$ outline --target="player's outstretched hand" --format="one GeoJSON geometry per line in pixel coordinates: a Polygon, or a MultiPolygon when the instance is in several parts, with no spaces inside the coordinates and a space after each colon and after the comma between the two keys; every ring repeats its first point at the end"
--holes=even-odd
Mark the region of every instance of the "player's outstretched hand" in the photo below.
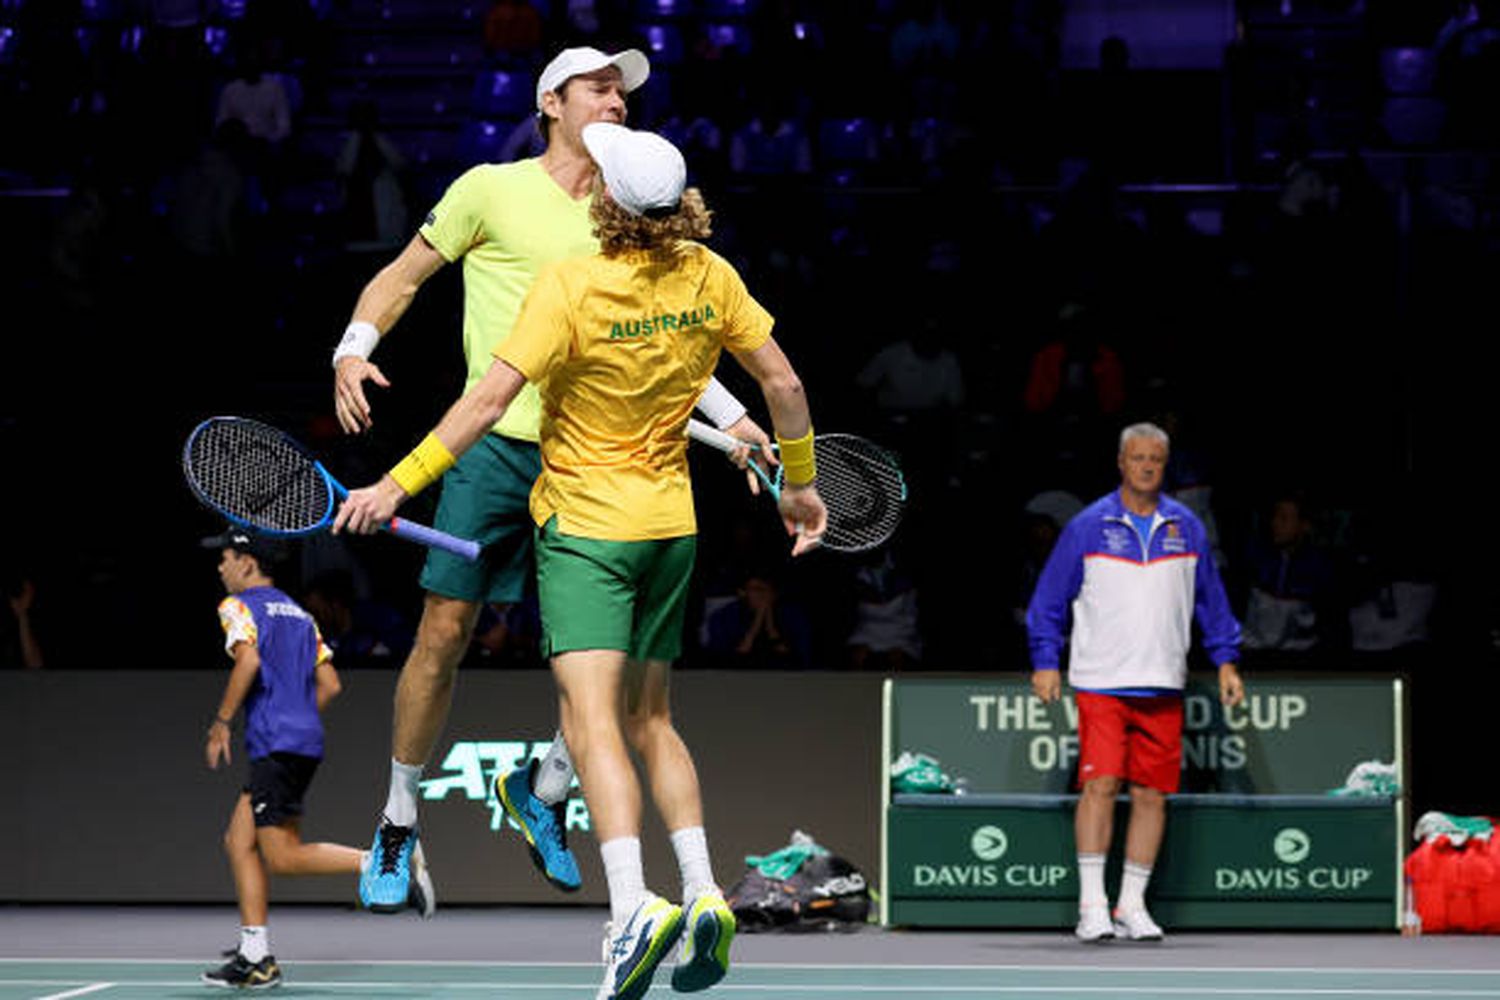
{"type": "Polygon", "coordinates": [[[334,398],[336,414],[341,426],[346,433],[361,433],[372,425],[370,406],[365,395],[363,383],[366,379],[384,388],[389,388],[390,383],[378,366],[365,359],[351,355],[340,358],[335,367],[335,387],[334,398]]]}
{"type": "Polygon", "coordinates": [[[802,486],[787,485],[783,490],[779,500],[779,509],[788,533],[797,537],[791,555],[796,556],[812,550],[820,543],[827,526],[827,510],[813,483],[802,486]]]}
{"type": "Polygon", "coordinates": [[[1061,693],[1061,681],[1060,670],[1056,669],[1048,670],[1034,670],[1031,676],[1031,682],[1033,694],[1044,703],[1051,703],[1059,700],[1061,693]]]}
{"type": "Polygon", "coordinates": [[[366,534],[374,533],[391,519],[400,505],[406,498],[406,494],[390,476],[386,475],[373,485],[350,492],[340,506],[331,529],[334,535],[345,529],[353,533],[366,534]]]}
{"type": "Polygon", "coordinates": [[[747,415],[725,429],[725,433],[746,443],[743,447],[728,453],[729,459],[739,468],[745,471],[748,486],[752,495],[759,495],[761,488],[760,478],[747,465],[753,451],[765,469],[770,469],[779,463],[770,438],[764,430],[747,415]]]}

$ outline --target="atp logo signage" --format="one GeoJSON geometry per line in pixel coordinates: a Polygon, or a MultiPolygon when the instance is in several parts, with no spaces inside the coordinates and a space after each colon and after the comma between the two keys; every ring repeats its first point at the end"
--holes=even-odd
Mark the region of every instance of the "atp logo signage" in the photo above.
{"type": "MultiPolygon", "coordinates": [[[[421,782],[421,798],[426,801],[446,801],[456,794],[462,800],[481,804],[489,813],[489,828],[498,835],[515,826],[508,819],[494,789],[495,776],[526,765],[533,759],[543,759],[552,746],[551,741],[502,741],[463,741],[452,744],[441,765],[444,774],[421,782]]],[[[566,829],[589,831],[592,823],[582,796],[570,796],[566,803],[566,829]]],[[[573,787],[577,787],[576,776],[573,787]]]]}

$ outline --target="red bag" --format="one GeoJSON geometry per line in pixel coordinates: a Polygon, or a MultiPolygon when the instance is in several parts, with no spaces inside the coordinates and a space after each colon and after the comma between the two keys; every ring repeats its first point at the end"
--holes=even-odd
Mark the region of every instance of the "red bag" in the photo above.
{"type": "Polygon", "coordinates": [[[1405,870],[1423,933],[1500,933],[1500,842],[1500,836],[1484,840],[1470,838],[1457,847],[1444,835],[1422,842],[1406,859],[1405,870]]]}

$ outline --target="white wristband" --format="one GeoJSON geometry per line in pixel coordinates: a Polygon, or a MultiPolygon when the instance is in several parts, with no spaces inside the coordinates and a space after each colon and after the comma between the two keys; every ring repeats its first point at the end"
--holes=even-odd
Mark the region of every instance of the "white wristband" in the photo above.
{"type": "Polygon", "coordinates": [[[333,363],[335,367],[342,358],[352,356],[368,359],[379,342],[381,336],[377,327],[369,322],[356,320],[349,324],[333,355],[333,363]]]}
{"type": "Polygon", "coordinates": [[[696,406],[719,430],[726,430],[746,415],[748,409],[726,389],[717,379],[712,378],[696,406]]]}

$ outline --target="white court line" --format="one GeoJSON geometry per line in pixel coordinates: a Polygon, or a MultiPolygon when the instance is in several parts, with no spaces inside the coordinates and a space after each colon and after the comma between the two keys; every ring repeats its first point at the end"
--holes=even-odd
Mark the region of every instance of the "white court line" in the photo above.
{"type": "MultiPolygon", "coordinates": [[[[1064,972],[1072,974],[1093,972],[1110,973],[1218,973],[1324,975],[1370,975],[1399,974],[1453,976],[1500,976],[1500,966],[1489,969],[1457,969],[1416,967],[1226,966],[994,964],[866,963],[853,961],[841,963],[787,963],[742,961],[735,959],[733,969],[782,970],[824,970],[937,971],[1064,972]]],[[[342,959],[290,958],[286,961],[296,966],[455,967],[500,968],[574,968],[596,970],[601,967],[598,961],[543,961],[432,959],[342,959]]],[[[129,965],[202,965],[206,959],[148,958],[104,958],[63,956],[58,958],[0,957],[0,968],[9,963],[52,964],[75,963],[129,965]]]]}
{"type": "MultiPolygon", "coordinates": [[[[1369,997],[1500,998],[1500,990],[1479,990],[1435,988],[1383,989],[1360,988],[1224,987],[1153,986],[1147,987],[1014,986],[994,985],[956,986],[925,985],[801,984],[737,985],[723,982],[715,987],[716,992],[845,994],[860,992],[911,995],[976,995],[1081,994],[1163,996],[1284,997],[1369,997]]],[[[499,981],[492,983],[457,983],[431,982],[416,984],[406,981],[314,981],[302,985],[333,990],[383,990],[410,991],[415,987],[444,991],[549,992],[594,988],[594,981],[575,983],[519,983],[499,981]]],[[[86,989],[53,995],[38,1000],[60,1000],[111,986],[130,987],[179,988],[187,984],[180,980],[142,981],[97,984],[86,989]]],[[[0,979],[0,987],[18,982],[0,979]]]]}
{"type": "Polygon", "coordinates": [[[113,987],[115,983],[105,982],[100,982],[73,990],[51,994],[36,999],[39,1000],[64,1000],[98,992],[113,987]]]}

